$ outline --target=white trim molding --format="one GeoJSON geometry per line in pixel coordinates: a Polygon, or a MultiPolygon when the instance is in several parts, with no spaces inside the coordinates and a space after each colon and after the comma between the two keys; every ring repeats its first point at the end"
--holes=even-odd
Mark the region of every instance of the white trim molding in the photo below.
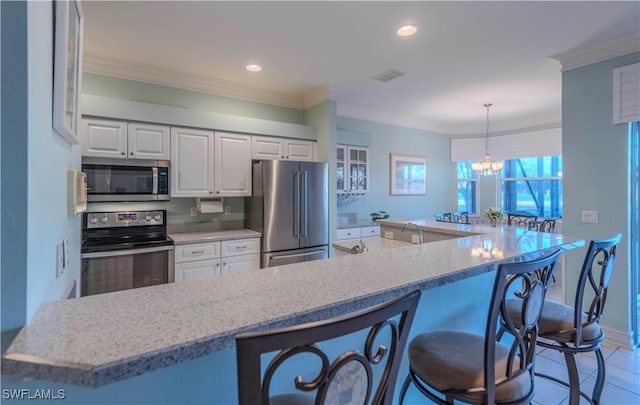
{"type": "Polygon", "coordinates": [[[633,348],[631,344],[631,335],[629,332],[625,332],[618,330],[605,327],[601,326],[605,334],[605,343],[622,347],[626,349],[632,350],[633,348]]]}
{"type": "Polygon", "coordinates": [[[550,57],[559,61],[562,65],[561,71],[566,71],[616,57],[636,52],[640,52],[640,33],[637,32],[623,36],[617,37],[599,44],[580,47],[552,55],[550,57]]]}

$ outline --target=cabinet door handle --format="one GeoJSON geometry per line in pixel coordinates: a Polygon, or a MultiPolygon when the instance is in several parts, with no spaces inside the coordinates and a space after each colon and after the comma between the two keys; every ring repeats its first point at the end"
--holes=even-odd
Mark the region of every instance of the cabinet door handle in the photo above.
{"type": "Polygon", "coordinates": [[[121,152],[121,155],[124,156],[126,155],[125,152],[121,152]]]}
{"type": "Polygon", "coordinates": [[[134,156],[134,152],[130,152],[130,155],[133,156],[134,156]]]}

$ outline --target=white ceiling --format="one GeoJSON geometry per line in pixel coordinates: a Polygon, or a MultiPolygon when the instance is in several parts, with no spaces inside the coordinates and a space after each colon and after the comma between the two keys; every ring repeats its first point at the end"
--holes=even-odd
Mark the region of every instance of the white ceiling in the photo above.
{"type": "Polygon", "coordinates": [[[242,2],[140,2],[84,1],[82,5],[85,18],[84,67],[88,71],[304,109],[329,96],[337,101],[339,115],[453,134],[483,133],[486,125],[484,103],[491,102],[491,131],[508,130],[561,123],[561,64],[550,56],[640,32],[640,1],[567,2],[518,1],[508,2],[404,2],[388,1],[366,2],[242,2]],[[406,72],[404,76],[386,83],[375,81],[371,77],[390,69],[406,72]],[[418,25],[418,33],[412,37],[402,38],[395,35],[396,28],[409,23],[418,25]],[[243,68],[250,63],[261,64],[263,72],[249,73],[243,68]]]}

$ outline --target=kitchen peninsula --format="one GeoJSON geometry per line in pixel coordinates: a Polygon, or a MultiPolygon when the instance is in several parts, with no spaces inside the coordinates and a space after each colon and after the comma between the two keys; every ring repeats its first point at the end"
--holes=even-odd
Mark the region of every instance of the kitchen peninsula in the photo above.
{"type": "MultiPolygon", "coordinates": [[[[147,384],[154,384],[154,395],[169,395],[176,390],[191,392],[192,400],[180,397],[182,402],[203,402],[226,403],[235,401],[234,388],[225,384],[235,384],[234,336],[239,332],[279,327],[341,315],[378,303],[415,289],[425,290],[421,301],[451,309],[458,305],[468,305],[458,296],[457,303],[439,302],[425,292],[458,285],[469,280],[478,286],[477,277],[491,281],[497,264],[504,260],[524,260],[558,248],[571,249],[585,245],[583,240],[557,234],[539,233],[520,228],[434,223],[427,221],[411,221],[428,231],[436,229],[457,237],[418,245],[408,244],[402,247],[258,270],[203,280],[170,284],[43,304],[29,324],[23,328],[2,358],[2,374],[56,382],[52,387],[66,386],[71,393],[68,399],[86,403],[97,397],[102,401],[121,402],[118,390],[144,390],[147,384]],[[164,380],[178,379],[174,387],[163,387],[164,380]],[[198,359],[216,357],[213,361],[204,362],[198,359]],[[195,378],[194,382],[190,388],[187,382],[195,378]],[[227,381],[217,380],[222,375],[227,381]]],[[[451,314],[421,313],[425,307],[422,303],[416,318],[429,318],[431,323],[451,314]]],[[[474,293],[488,298],[491,289],[465,292],[465,299],[471,300],[474,293]]],[[[406,221],[381,221],[381,225],[400,230],[406,221]]],[[[448,291],[437,300],[455,300],[448,291]]],[[[423,328],[422,324],[414,322],[414,331],[423,328]]],[[[137,401],[126,396],[127,401],[137,401]]]]}

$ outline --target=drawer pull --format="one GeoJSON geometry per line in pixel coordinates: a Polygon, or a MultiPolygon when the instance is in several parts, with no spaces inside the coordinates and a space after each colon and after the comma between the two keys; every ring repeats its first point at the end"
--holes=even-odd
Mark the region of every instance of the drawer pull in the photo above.
{"type": "Polygon", "coordinates": [[[193,254],[203,254],[204,252],[204,250],[194,250],[190,252],[193,254]]]}
{"type": "Polygon", "coordinates": [[[242,250],[247,249],[248,246],[244,245],[245,246],[236,246],[236,250],[242,250]]]}

